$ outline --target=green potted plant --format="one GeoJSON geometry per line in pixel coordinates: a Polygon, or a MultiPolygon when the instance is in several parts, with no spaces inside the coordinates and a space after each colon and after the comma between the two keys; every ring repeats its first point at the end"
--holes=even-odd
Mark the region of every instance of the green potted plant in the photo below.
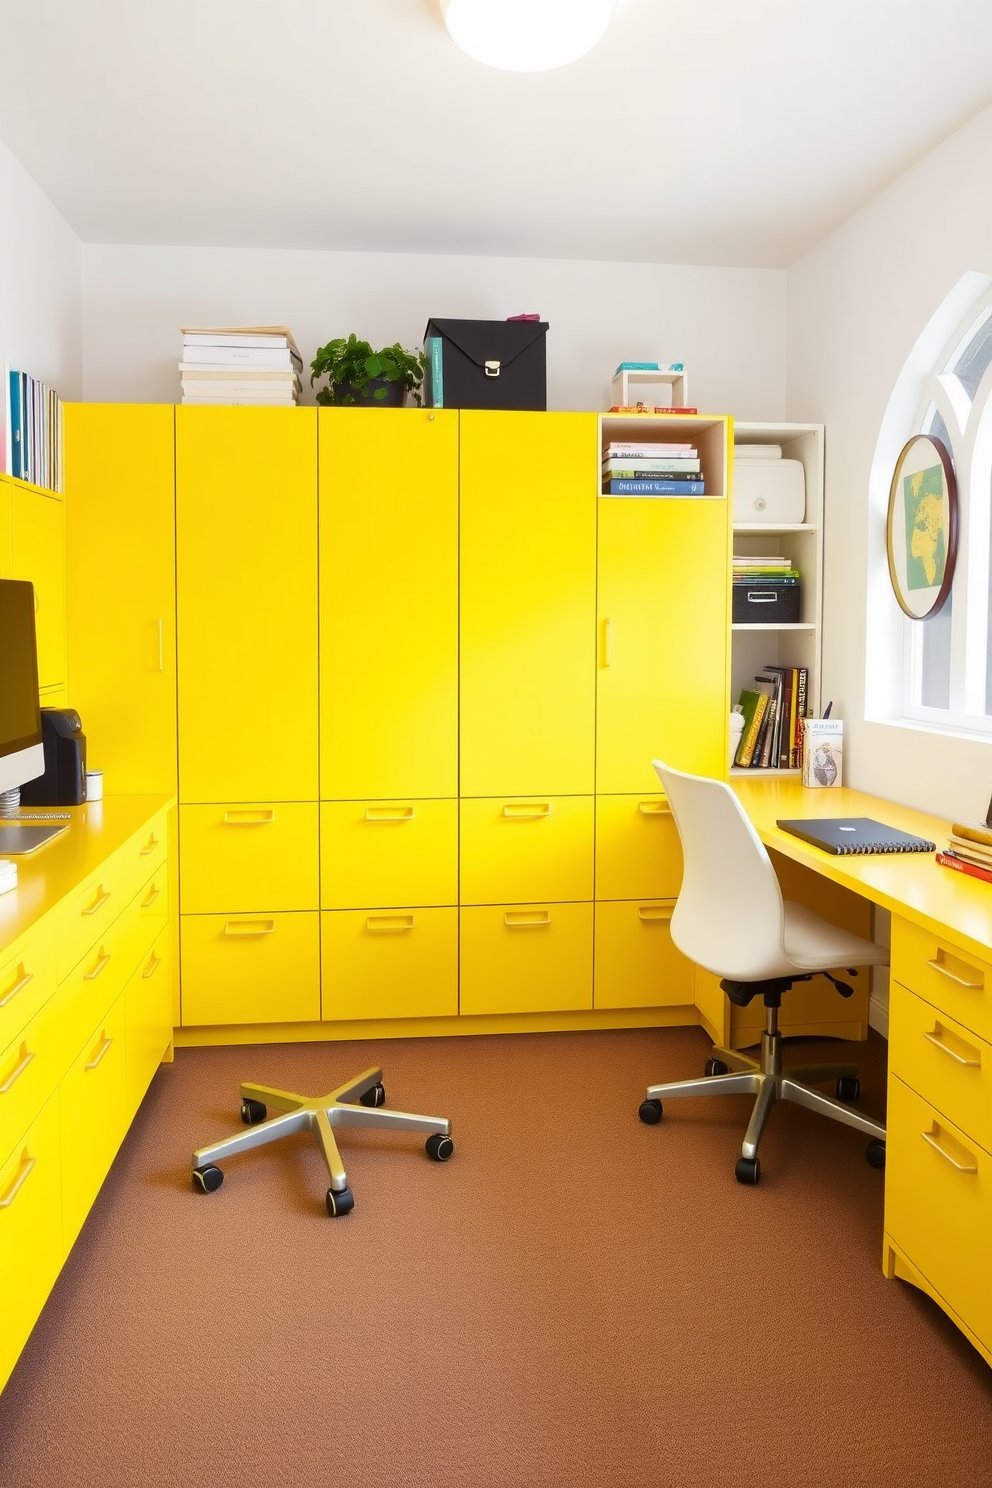
{"type": "Polygon", "coordinates": [[[328,380],[316,393],[316,403],[327,406],[402,406],[407,392],[411,392],[417,404],[421,403],[420,391],[426,363],[423,351],[408,351],[397,343],[374,352],[369,343],[351,334],[347,339],[337,338],[320,347],[311,363],[311,387],[322,376],[328,380]]]}

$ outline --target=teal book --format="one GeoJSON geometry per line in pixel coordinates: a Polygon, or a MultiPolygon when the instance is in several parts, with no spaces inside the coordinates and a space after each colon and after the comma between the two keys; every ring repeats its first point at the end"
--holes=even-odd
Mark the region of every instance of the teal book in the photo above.
{"type": "Polygon", "coordinates": [[[443,357],[442,338],[438,336],[429,336],[426,342],[425,348],[427,356],[429,379],[429,387],[428,406],[435,408],[443,408],[443,357]]]}
{"type": "Polygon", "coordinates": [[[8,373],[8,391],[10,415],[10,446],[8,454],[8,463],[9,473],[16,478],[23,478],[24,465],[23,460],[21,374],[12,370],[8,373]]]}

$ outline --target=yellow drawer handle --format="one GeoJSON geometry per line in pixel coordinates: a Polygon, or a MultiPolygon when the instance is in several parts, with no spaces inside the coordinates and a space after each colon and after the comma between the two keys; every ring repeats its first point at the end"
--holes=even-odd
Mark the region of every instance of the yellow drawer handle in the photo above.
{"type": "Polygon", "coordinates": [[[667,800],[660,800],[656,801],[641,801],[638,805],[638,812],[647,816],[664,815],[671,815],[671,808],[667,800]]]}
{"type": "Polygon", "coordinates": [[[504,913],[504,924],[509,928],[538,928],[550,926],[551,922],[550,911],[546,910],[538,911],[508,911],[504,913]]]}
{"type": "Polygon", "coordinates": [[[404,915],[370,915],[366,917],[365,927],[367,932],[376,934],[405,933],[415,928],[415,918],[413,914],[404,915]]]}
{"type": "Polygon", "coordinates": [[[84,1070],[88,1072],[96,1069],[99,1065],[109,1050],[114,1040],[106,1035],[104,1030],[100,1037],[101,1039],[98,1051],[92,1059],[84,1065],[84,1070]]]}
{"type": "Polygon", "coordinates": [[[165,669],[164,660],[164,618],[157,619],[157,670],[163,673],[165,669]]]}
{"type": "Polygon", "coordinates": [[[18,979],[11,988],[0,1000],[0,1008],[4,1007],[16,997],[20,992],[24,990],[33,979],[33,973],[25,971],[22,963],[18,969],[18,979]]]}
{"type": "Polygon", "coordinates": [[[935,958],[928,960],[926,964],[958,985],[970,990],[981,990],[984,984],[984,978],[979,974],[980,979],[976,981],[970,981],[957,975],[948,969],[942,962],[935,958]]]}
{"type": "Polygon", "coordinates": [[[950,1032],[937,1022],[932,1032],[925,1032],[923,1036],[930,1043],[962,1066],[980,1068],[981,1064],[980,1051],[950,1032]],[[962,1053],[953,1046],[956,1044],[962,1053]]]}
{"type": "Polygon", "coordinates": [[[503,805],[502,812],[504,817],[512,819],[536,819],[549,817],[552,813],[552,807],[550,802],[543,803],[508,803],[503,805]]]}
{"type": "Polygon", "coordinates": [[[91,971],[83,974],[83,980],[95,980],[105,969],[112,956],[101,949],[96,963],[91,971]]]}
{"type": "Polygon", "coordinates": [[[159,840],[152,832],[146,845],[139,850],[139,855],[143,856],[148,855],[159,845],[159,840]]]}
{"type": "Polygon", "coordinates": [[[415,818],[415,810],[414,806],[378,807],[371,806],[366,808],[365,815],[365,820],[371,822],[383,822],[410,821],[415,818]]]}
{"type": "Polygon", "coordinates": [[[638,906],[638,919],[645,922],[667,922],[671,920],[673,910],[673,906],[638,906]]]}
{"type": "Polygon", "coordinates": [[[20,1061],[7,1079],[0,1087],[0,1094],[7,1094],[15,1083],[28,1067],[35,1057],[35,1052],[28,1049],[26,1042],[22,1042],[20,1050],[20,1061]]]}
{"type": "Polygon", "coordinates": [[[101,885],[101,888],[96,899],[92,905],[86,908],[82,909],[81,913],[87,917],[96,913],[104,906],[111,896],[111,891],[103,889],[101,885]]]}
{"type": "Polygon", "coordinates": [[[953,1139],[934,1122],[930,1132],[921,1132],[921,1137],[953,1167],[960,1172],[968,1174],[977,1174],[978,1170],[977,1162],[967,1149],[953,1139]],[[964,1161],[960,1158],[963,1153],[964,1161]]]}
{"type": "Polygon", "coordinates": [[[223,819],[224,824],[240,826],[241,825],[259,825],[270,824],[275,821],[275,813],[274,808],[230,809],[225,811],[223,819]]]}
{"type": "Polygon", "coordinates": [[[603,620],[603,632],[602,651],[603,659],[602,664],[604,668],[612,667],[613,651],[613,626],[610,617],[603,620]]]}
{"type": "Polygon", "coordinates": [[[37,1159],[29,1156],[26,1149],[22,1155],[17,1174],[6,1191],[0,1199],[0,1209],[6,1209],[11,1205],[30,1174],[36,1165],[37,1159]]]}
{"type": "Polygon", "coordinates": [[[153,952],[151,959],[146,968],[142,973],[142,979],[150,979],[157,971],[161,965],[163,959],[153,952]]]}
{"type": "Polygon", "coordinates": [[[224,934],[236,938],[256,937],[274,933],[276,927],[274,919],[265,920],[226,921],[224,934]]]}
{"type": "Polygon", "coordinates": [[[140,908],[144,910],[151,907],[161,895],[161,890],[157,885],[153,885],[145,899],[141,903],[140,908]]]}

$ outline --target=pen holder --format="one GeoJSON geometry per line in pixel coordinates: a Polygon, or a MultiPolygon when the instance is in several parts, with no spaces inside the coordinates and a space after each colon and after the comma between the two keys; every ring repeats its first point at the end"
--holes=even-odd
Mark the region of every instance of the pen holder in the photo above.
{"type": "Polygon", "coordinates": [[[835,718],[823,719],[805,719],[803,727],[803,750],[802,783],[808,787],[840,787],[843,782],[843,721],[835,718]]]}

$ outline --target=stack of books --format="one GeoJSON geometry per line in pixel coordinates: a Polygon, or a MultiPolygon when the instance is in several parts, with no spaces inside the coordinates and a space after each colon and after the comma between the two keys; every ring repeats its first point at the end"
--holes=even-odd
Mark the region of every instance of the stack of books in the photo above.
{"type": "Polygon", "coordinates": [[[3,424],[0,428],[0,467],[6,474],[60,494],[64,488],[64,443],[62,402],[55,391],[27,374],[11,369],[8,365],[4,382],[5,403],[3,424]]]}
{"type": "Polygon", "coordinates": [[[806,668],[791,668],[769,665],[756,675],[753,688],[743,688],[735,710],[743,714],[744,723],[733,762],[736,766],[755,768],[799,769],[802,765],[804,720],[807,714],[808,672],[806,668]]]}
{"type": "Polygon", "coordinates": [[[700,496],[706,493],[698,450],[688,442],[610,442],[604,450],[602,466],[602,491],[605,496],[700,496]]]}
{"type": "Polygon", "coordinates": [[[300,401],[302,360],[290,330],[281,326],[183,329],[183,358],[179,365],[182,381],[182,403],[189,404],[295,405],[300,401]]]}
{"type": "Polygon", "coordinates": [[[762,586],[787,585],[797,585],[800,578],[799,570],[793,567],[791,559],[777,555],[748,555],[734,554],[732,561],[733,580],[735,584],[745,584],[759,581],[762,586]]]}
{"type": "Polygon", "coordinates": [[[947,849],[936,854],[936,862],[972,877],[992,883],[992,827],[985,823],[953,823],[947,849]]]}

